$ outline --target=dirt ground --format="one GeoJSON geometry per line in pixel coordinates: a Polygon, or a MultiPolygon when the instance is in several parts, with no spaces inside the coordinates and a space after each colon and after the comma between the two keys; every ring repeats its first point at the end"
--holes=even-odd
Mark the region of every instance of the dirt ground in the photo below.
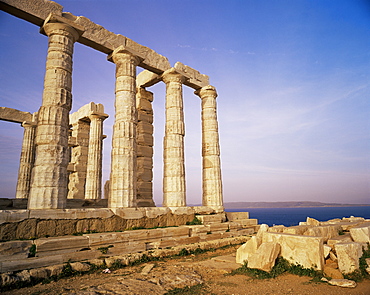
{"type": "Polygon", "coordinates": [[[310,282],[311,278],[288,274],[284,274],[275,279],[259,280],[243,275],[226,275],[240,266],[234,262],[234,256],[237,246],[230,248],[196,255],[168,259],[161,261],[147,263],[115,270],[110,273],[94,273],[64,279],[46,284],[39,284],[35,286],[4,292],[3,295],[46,294],[58,295],[67,294],[79,295],[122,294],[144,294],[148,295],[163,294],[175,288],[184,288],[176,293],[172,291],[172,294],[232,294],[236,295],[249,294],[303,294],[323,294],[327,295],[356,294],[370,295],[370,281],[366,280],[357,284],[356,288],[343,288],[322,283],[316,283],[310,282]],[[144,274],[143,270],[147,269],[149,264],[153,266],[148,274],[144,274]],[[185,286],[194,286],[190,293],[185,286]]]}

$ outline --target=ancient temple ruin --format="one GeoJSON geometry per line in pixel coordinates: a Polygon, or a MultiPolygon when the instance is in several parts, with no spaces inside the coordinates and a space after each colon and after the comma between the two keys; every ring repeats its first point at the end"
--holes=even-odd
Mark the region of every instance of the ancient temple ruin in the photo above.
{"type": "Polygon", "coordinates": [[[68,12],[63,12],[63,7],[53,1],[41,0],[22,1],[18,0],[0,0],[0,8],[6,12],[39,26],[40,32],[48,37],[48,49],[42,103],[37,113],[33,114],[3,108],[0,119],[18,122],[25,128],[16,197],[28,200],[27,210],[44,209],[66,209],[67,199],[101,199],[102,193],[101,181],[103,122],[108,116],[101,105],[92,103],[70,115],[72,104],[72,63],[74,43],[78,42],[106,54],[108,61],[116,64],[115,110],[112,143],[108,206],[112,210],[123,208],[150,207],[154,206],[152,189],[153,169],[153,113],[152,108],[153,94],[146,89],[153,85],[162,82],[166,83],[166,115],[163,159],[164,163],[163,184],[163,207],[186,207],[186,197],[184,143],[183,85],[194,89],[194,93],[201,98],[203,191],[202,205],[208,207],[216,212],[223,212],[222,180],[221,175],[219,139],[216,106],[217,93],[215,87],[209,85],[209,77],[179,62],[171,66],[166,57],[122,35],[112,33],[101,26],[82,16],[76,16],[68,12]],[[137,76],[136,72],[137,66],[146,69],[137,76]]]}

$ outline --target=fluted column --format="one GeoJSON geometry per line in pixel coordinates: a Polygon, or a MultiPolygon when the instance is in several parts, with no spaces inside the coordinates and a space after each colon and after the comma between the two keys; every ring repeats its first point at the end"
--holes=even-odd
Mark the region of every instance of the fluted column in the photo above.
{"type": "Polygon", "coordinates": [[[24,122],[23,121],[22,126],[24,128],[24,132],[20,160],[20,164],[18,174],[18,178],[16,192],[16,198],[28,198],[30,189],[31,173],[34,162],[35,151],[35,147],[34,143],[35,135],[36,123],[24,122]]]}
{"type": "Polygon", "coordinates": [[[202,198],[203,206],[219,207],[223,207],[222,181],[221,174],[220,155],[219,138],[217,117],[216,102],[217,93],[215,88],[212,86],[206,86],[194,92],[201,97],[202,105],[201,117],[202,121],[202,139],[203,179],[203,196],[202,198]]]}
{"type": "Polygon", "coordinates": [[[108,201],[109,208],[132,207],[136,206],[137,173],[136,152],[137,147],[136,140],[137,115],[136,108],[136,66],[140,63],[140,59],[119,46],[109,57],[116,65],[116,85],[115,92],[116,96],[115,105],[115,122],[113,128],[111,163],[110,188],[110,197],[108,201]]]}
{"type": "Polygon", "coordinates": [[[71,88],[72,86],[72,58],[74,43],[78,38],[83,28],[77,25],[75,26],[63,23],[49,22],[42,27],[42,31],[49,37],[49,41],[42,105],[39,109],[35,143],[36,145],[36,157],[32,175],[32,181],[28,205],[28,209],[49,209],[64,208],[66,203],[67,187],[67,170],[68,160],[67,156],[68,142],[69,118],[69,112],[71,108],[72,100],[71,88]]]}
{"type": "Polygon", "coordinates": [[[162,77],[163,80],[166,84],[166,117],[164,143],[164,163],[163,186],[163,206],[168,207],[173,207],[186,206],[186,193],[185,174],[184,151],[184,137],[185,133],[183,107],[182,83],[185,81],[183,76],[177,73],[173,68],[165,72],[162,77]]]}
{"type": "Polygon", "coordinates": [[[85,199],[101,199],[101,191],[102,187],[101,183],[102,179],[102,162],[103,128],[103,121],[108,117],[105,115],[92,114],[89,118],[90,118],[90,126],[89,141],[88,152],[87,169],[85,191],[85,199]]]}

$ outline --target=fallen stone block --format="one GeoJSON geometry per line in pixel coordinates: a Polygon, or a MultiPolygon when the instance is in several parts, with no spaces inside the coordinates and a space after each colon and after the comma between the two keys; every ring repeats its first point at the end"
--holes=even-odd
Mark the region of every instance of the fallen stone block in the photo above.
{"type": "Polygon", "coordinates": [[[275,226],[271,227],[268,229],[268,233],[269,232],[284,233],[282,232],[284,231],[286,227],[283,225],[277,225],[275,226]]]}
{"type": "Polygon", "coordinates": [[[321,237],[302,236],[280,233],[276,233],[266,232],[263,236],[263,242],[274,242],[280,244],[281,248],[280,256],[281,256],[290,262],[294,264],[298,264],[305,268],[313,268],[316,270],[322,270],[324,263],[323,242],[323,238],[321,237]]]}
{"type": "Polygon", "coordinates": [[[335,244],[340,243],[352,242],[353,241],[349,233],[346,233],[346,234],[333,237],[327,240],[327,245],[334,249],[335,244]]]}
{"type": "Polygon", "coordinates": [[[148,264],[146,265],[145,265],[141,272],[142,275],[148,275],[150,271],[154,268],[155,265],[153,264],[148,264]]]}
{"type": "Polygon", "coordinates": [[[339,232],[341,228],[339,225],[327,225],[323,226],[317,226],[308,228],[302,235],[311,236],[323,237],[325,243],[328,239],[339,236],[339,232]]]}
{"type": "Polygon", "coordinates": [[[292,234],[297,235],[304,235],[306,231],[310,228],[311,228],[311,226],[305,225],[297,225],[299,226],[294,226],[281,228],[281,232],[284,233],[292,234]]]}
{"type": "Polygon", "coordinates": [[[244,244],[237,249],[236,256],[236,263],[244,264],[245,261],[248,261],[249,257],[257,251],[258,247],[258,242],[256,236],[254,236],[244,244]]]}
{"type": "Polygon", "coordinates": [[[306,223],[307,225],[316,226],[320,225],[320,222],[317,220],[313,218],[307,217],[306,219],[306,223]]]}
{"type": "Polygon", "coordinates": [[[356,282],[351,280],[343,279],[333,279],[327,282],[331,285],[333,285],[343,287],[351,288],[355,288],[356,286],[356,282]]]}
{"type": "Polygon", "coordinates": [[[354,242],[363,243],[370,243],[370,225],[365,225],[361,224],[350,229],[350,234],[354,242]]]}
{"type": "Polygon", "coordinates": [[[339,243],[335,244],[335,250],[337,255],[338,261],[339,270],[344,274],[352,273],[354,271],[358,269],[359,269],[359,259],[362,255],[362,249],[361,244],[354,242],[350,242],[348,243],[339,243]]]}
{"type": "Polygon", "coordinates": [[[331,247],[325,244],[323,245],[324,249],[324,258],[327,258],[328,257],[330,252],[332,249],[331,247]]]}
{"type": "Polygon", "coordinates": [[[63,272],[64,264],[55,264],[57,265],[52,265],[44,268],[49,272],[50,276],[57,276],[61,274],[63,272]]]}
{"type": "Polygon", "coordinates": [[[269,243],[262,243],[254,254],[250,255],[248,261],[248,265],[246,265],[250,268],[254,268],[262,270],[267,272],[271,271],[271,270],[275,264],[275,261],[279,254],[280,250],[280,245],[276,243],[272,242],[267,242],[269,243]]]}
{"type": "Polygon", "coordinates": [[[366,258],[365,260],[367,265],[366,270],[369,275],[370,273],[370,258],[366,258]]]}

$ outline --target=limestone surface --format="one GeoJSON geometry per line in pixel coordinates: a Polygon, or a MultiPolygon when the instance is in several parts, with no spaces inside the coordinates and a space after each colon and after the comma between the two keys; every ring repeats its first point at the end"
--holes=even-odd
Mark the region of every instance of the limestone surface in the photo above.
{"type": "Polygon", "coordinates": [[[263,236],[263,242],[274,242],[280,244],[281,248],[280,256],[281,256],[290,262],[294,264],[299,264],[305,268],[313,268],[317,270],[322,270],[324,265],[323,238],[319,237],[302,236],[298,235],[286,234],[269,232],[265,232],[263,236]]]}
{"type": "Polygon", "coordinates": [[[337,255],[339,268],[342,273],[345,274],[351,273],[356,270],[359,269],[359,259],[362,255],[362,248],[361,244],[353,242],[348,242],[350,243],[339,243],[335,244],[335,250],[337,255]]]}
{"type": "Polygon", "coordinates": [[[254,254],[251,255],[248,259],[248,267],[250,268],[254,268],[262,270],[267,272],[271,271],[272,267],[275,265],[275,261],[279,254],[280,250],[280,245],[276,243],[272,242],[268,242],[266,243],[262,243],[254,254]]]}

